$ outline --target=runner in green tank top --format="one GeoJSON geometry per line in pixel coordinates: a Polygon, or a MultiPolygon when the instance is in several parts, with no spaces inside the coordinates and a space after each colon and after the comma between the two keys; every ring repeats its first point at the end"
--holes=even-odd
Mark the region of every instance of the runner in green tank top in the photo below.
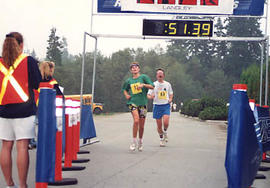
{"type": "Polygon", "coordinates": [[[142,141],[144,129],[144,125],[147,111],[146,104],[147,106],[147,95],[148,89],[153,89],[154,87],[153,83],[150,78],[146,75],[144,74],[140,74],[140,67],[137,61],[130,64],[130,70],[132,74],[132,77],[128,78],[123,85],[122,90],[127,100],[127,104],[132,114],[133,118],[133,141],[131,145],[130,146],[130,150],[134,151],[136,149],[137,145],[137,133],[139,129],[139,133],[138,150],[142,151],[143,147],[142,146],[142,141]]]}

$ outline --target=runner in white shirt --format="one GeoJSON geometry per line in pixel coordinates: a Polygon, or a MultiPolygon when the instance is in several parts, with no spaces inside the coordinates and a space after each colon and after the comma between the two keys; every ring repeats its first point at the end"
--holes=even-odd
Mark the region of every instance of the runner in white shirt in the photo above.
{"type": "Polygon", "coordinates": [[[168,139],[167,130],[169,126],[170,108],[170,103],[172,102],[173,96],[173,91],[170,83],[164,80],[165,74],[164,70],[162,69],[157,69],[156,75],[157,81],[154,82],[155,88],[148,91],[148,99],[153,99],[153,105],[154,103],[153,110],[153,118],[156,119],[157,126],[157,130],[159,134],[160,138],[160,146],[163,147],[165,146],[165,142],[168,142],[168,139]]]}

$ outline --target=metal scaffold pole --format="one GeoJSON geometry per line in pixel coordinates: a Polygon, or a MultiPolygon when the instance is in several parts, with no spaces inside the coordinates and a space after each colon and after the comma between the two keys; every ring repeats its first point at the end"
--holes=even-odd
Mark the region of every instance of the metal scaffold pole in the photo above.
{"type": "Polygon", "coordinates": [[[94,60],[93,69],[92,90],[92,97],[91,101],[93,105],[94,102],[95,82],[96,67],[96,63],[97,47],[97,37],[86,32],[84,34],[84,40],[83,51],[82,64],[82,68],[81,85],[81,93],[80,91],[81,99],[81,103],[82,101],[83,89],[84,77],[84,73],[85,59],[85,55],[86,41],[86,37],[87,35],[90,36],[90,37],[95,39],[95,43],[94,60]]]}
{"type": "Polygon", "coordinates": [[[263,64],[264,58],[263,60],[264,48],[264,42],[262,41],[260,45],[261,49],[261,58],[260,73],[260,94],[259,103],[261,107],[262,103],[262,93],[263,87],[262,89],[263,79],[263,64]]]}
{"type": "Polygon", "coordinates": [[[268,10],[269,12],[268,7],[269,1],[267,0],[265,1],[266,9],[266,15],[265,19],[266,17],[265,26],[265,30],[266,42],[265,40],[266,46],[266,52],[265,54],[266,58],[265,56],[266,64],[266,74],[265,78],[266,76],[265,87],[265,105],[268,105],[268,66],[269,66],[268,62],[269,52],[269,43],[268,28],[268,10]]]}
{"type": "Polygon", "coordinates": [[[80,109],[82,109],[82,104],[83,100],[82,99],[83,95],[83,91],[84,75],[85,60],[85,56],[86,40],[86,33],[84,33],[83,46],[83,53],[82,62],[82,66],[81,81],[80,96],[80,109]]]}
{"type": "Polygon", "coordinates": [[[269,37],[268,35],[265,44],[266,42],[266,56],[265,54],[266,58],[265,57],[266,61],[266,74],[265,89],[265,105],[268,105],[268,89],[269,85],[268,82],[268,75],[269,61],[268,63],[269,57],[269,37]]]}
{"type": "Polygon", "coordinates": [[[97,49],[97,37],[93,37],[95,40],[95,44],[94,59],[93,71],[92,84],[92,104],[94,104],[94,98],[95,86],[95,82],[96,68],[96,63],[97,49]]]}

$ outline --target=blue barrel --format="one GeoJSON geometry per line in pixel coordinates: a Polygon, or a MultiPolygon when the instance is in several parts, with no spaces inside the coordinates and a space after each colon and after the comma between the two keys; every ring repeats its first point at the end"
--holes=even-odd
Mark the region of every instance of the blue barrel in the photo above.
{"type": "Polygon", "coordinates": [[[251,186],[257,173],[261,160],[262,153],[258,143],[254,125],[256,122],[252,111],[249,105],[248,97],[246,91],[233,90],[231,91],[228,121],[227,144],[226,153],[225,166],[227,174],[228,186],[230,188],[246,188],[251,186]]]}
{"type": "Polygon", "coordinates": [[[57,130],[56,121],[56,106],[55,102],[56,96],[56,91],[52,89],[46,88],[47,89],[41,88],[40,90],[38,112],[38,142],[37,146],[36,169],[36,182],[53,182],[55,175],[55,152],[56,134],[57,130]]]}

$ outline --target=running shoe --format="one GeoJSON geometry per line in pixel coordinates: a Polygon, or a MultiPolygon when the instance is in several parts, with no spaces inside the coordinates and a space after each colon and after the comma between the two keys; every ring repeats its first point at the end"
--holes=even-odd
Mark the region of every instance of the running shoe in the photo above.
{"type": "Polygon", "coordinates": [[[12,186],[8,186],[5,188],[18,188],[18,186],[16,185],[12,186]]]}
{"type": "Polygon", "coordinates": [[[130,146],[130,150],[133,151],[135,151],[136,147],[136,144],[134,143],[133,142],[130,146]]]}
{"type": "Polygon", "coordinates": [[[167,132],[165,132],[163,133],[165,142],[168,142],[168,136],[167,132]]]}
{"type": "Polygon", "coordinates": [[[143,146],[142,142],[138,142],[138,151],[142,151],[143,150],[143,146]]]}
{"type": "Polygon", "coordinates": [[[160,142],[160,147],[165,147],[165,139],[161,139],[160,142]]]}

